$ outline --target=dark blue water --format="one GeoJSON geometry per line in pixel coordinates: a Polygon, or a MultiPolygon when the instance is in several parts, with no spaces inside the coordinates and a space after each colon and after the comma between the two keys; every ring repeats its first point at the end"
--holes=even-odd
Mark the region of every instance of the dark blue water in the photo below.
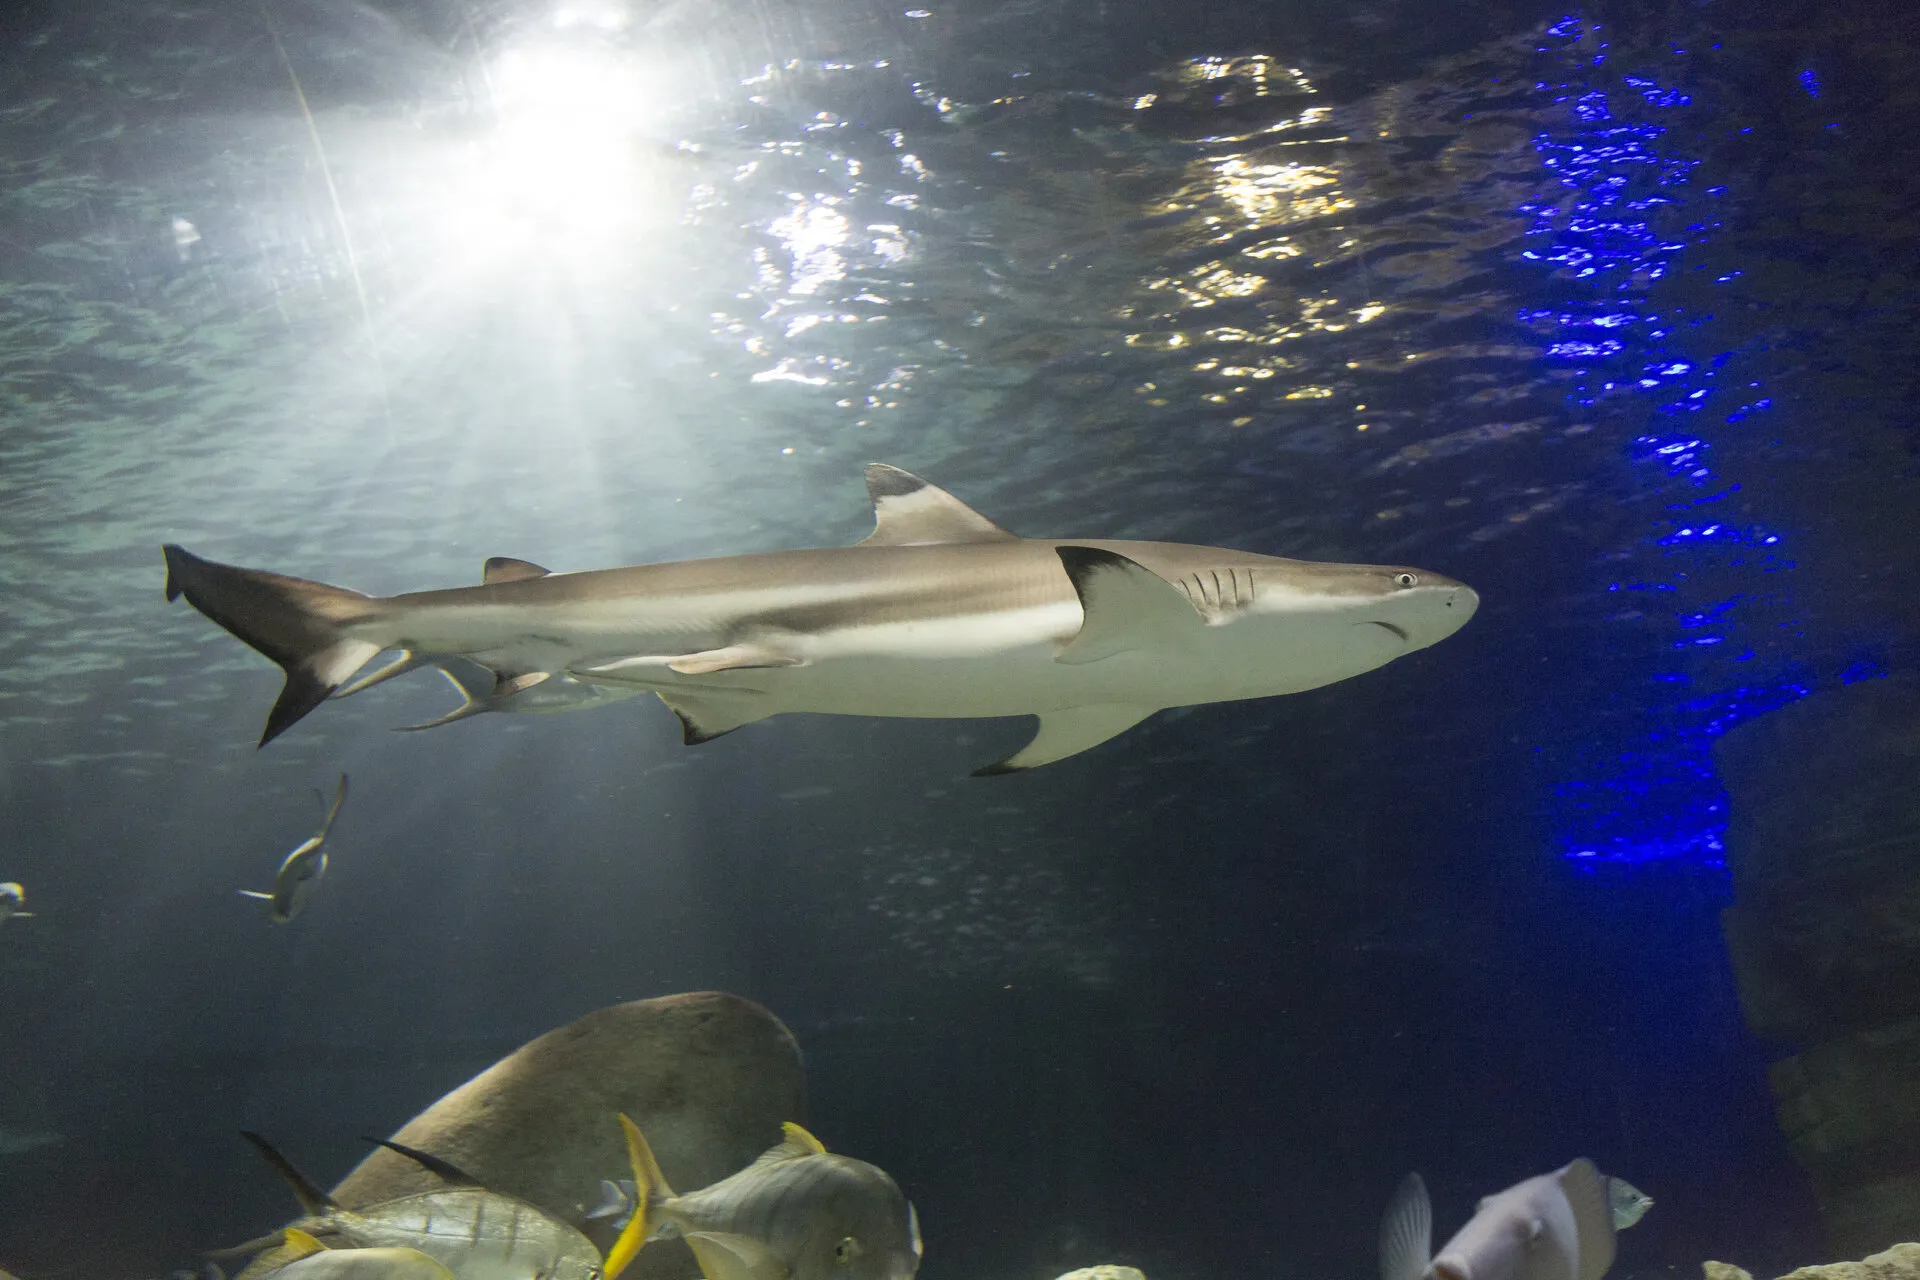
{"type": "Polygon", "coordinates": [[[1485,1192],[1585,1153],[1659,1201],[1621,1245],[1623,1274],[1731,1257],[1758,1270],[1821,1256],[1810,1196],[1774,1124],[1762,1047],[1744,1033],[1718,929],[1727,803],[1707,751],[1727,727],[1816,690],[1913,666],[1914,288],[1911,41],[1894,6],[1226,4],[821,1],[787,5],[122,5],[8,14],[0,110],[0,878],[25,882],[40,918],[0,929],[0,1128],[63,1140],[0,1158],[0,1264],[24,1276],[154,1275],[283,1221],[291,1206],[232,1131],[271,1131],[321,1176],[520,1041],[607,1002],[718,986],[767,1003],[806,1049],[815,1130],[893,1172],[920,1205],[931,1279],[1045,1276],[1102,1260],[1182,1276],[1370,1276],[1374,1219],[1400,1172],[1421,1168],[1447,1221],[1485,1192]],[[783,717],[692,750],[652,699],[567,718],[495,716],[417,736],[386,732],[450,709],[428,674],[322,709],[263,752],[252,747],[279,673],[161,592],[160,542],[381,594],[471,582],[491,554],[569,569],[856,541],[871,527],[859,467],[877,458],[919,471],[1017,533],[1174,539],[1315,559],[1419,564],[1474,584],[1485,604],[1460,636],[1365,677],[1291,698],[1167,713],[1087,755],[1007,780],[964,777],[1023,741],[1023,725],[783,717]],[[235,896],[309,830],[314,786],[354,776],[331,873],[306,916],[280,930],[235,896]]]}

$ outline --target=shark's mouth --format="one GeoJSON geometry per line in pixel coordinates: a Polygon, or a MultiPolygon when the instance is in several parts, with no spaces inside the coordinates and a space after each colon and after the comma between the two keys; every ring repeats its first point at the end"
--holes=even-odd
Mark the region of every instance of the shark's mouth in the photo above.
{"type": "Polygon", "coordinates": [[[1410,644],[1410,636],[1406,630],[1394,623],[1376,620],[1370,620],[1356,625],[1365,626],[1373,626],[1381,628],[1398,638],[1402,644],[1410,644]]]}

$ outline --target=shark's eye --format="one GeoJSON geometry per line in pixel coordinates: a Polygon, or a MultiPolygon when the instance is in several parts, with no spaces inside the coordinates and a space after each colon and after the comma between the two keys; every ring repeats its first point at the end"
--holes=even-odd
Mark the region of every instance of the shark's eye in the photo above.
{"type": "Polygon", "coordinates": [[[1411,587],[1417,585],[1418,579],[1416,574],[1409,572],[1402,572],[1395,575],[1394,582],[1401,587],[1411,587]]]}
{"type": "Polygon", "coordinates": [[[836,1262],[842,1265],[848,1264],[862,1252],[860,1242],[854,1237],[850,1236],[842,1239],[835,1247],[835,1256],[836,1262]]]}

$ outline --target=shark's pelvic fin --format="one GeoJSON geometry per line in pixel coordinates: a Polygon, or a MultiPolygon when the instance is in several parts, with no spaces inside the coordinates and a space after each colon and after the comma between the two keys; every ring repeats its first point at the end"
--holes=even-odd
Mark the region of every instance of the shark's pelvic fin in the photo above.
{"type": "Polygon", "coordinates": [[[1153,714],[1158,708],[1118,704],[1099,704],[1044,712],[1034,737],[1026,746],[998,763],[975,770],[973,777],[995,776],[1015,772],[1045,764],[1076,754],[1118,735],[1153,714]]]}
{"type": "Polygon", "coordinates": [[[665,665],[671,670],[682,675],[702,675],[727,670],[802,666],[803,659],[780,651],[766,644],[746,643],[685,655],[671,659],[665,665]]]}
{"type": "Polygon", "coordinates": [[[434,658],[402,649],[399,657],[368,675],[361,677],[339,687],[331,696],[336,699],[348,697],[407,673],[433,664],[434,658]]]}
{"type": "Polygon", "coordinates": [[[1018,541],[1018,537],[992,522],[949,493],[901,469],[877,462],[866,467],[866,480],[875,511],[875,531],[856,546],[907,546],[1005,541],[1018,541]]]}
{"type": "Polygon", "coordinates": [[[482,584],[488,585],[549,576],[551,571],[534,563],[509,557],[495,557],[488,558],[483,567],[482,584]]]}
{"type": "Polygon", "coordinates": [[[1093,663],[1128,650],[1147,648],[1179,650],[1202,633],[1207,623],[1183,591],[1138,563],[1115,552],[1091,547],[1064,545],[1055,548],[1084,609],[1082,628],[1054,659],[1063,664],[1093,663]]]}
{"type": "Polygon", "coordinates": [[[259,745],[265,745],[328,698],[332,691],[387,645],[342,635],[341,624],[365,614],[370,598],[356,592],[306,580],[207,561],[172,543],[163,547],[168,572],[165,593],[169,602],[184,594],[196,609],[282,667],[286,681],[268,719],[259,745]]]}
{"type": "Polygon", "coordinates": [[[656,690],[662,702],[677,716],[682,725],[684,745],[698,745],[728,733],[742,726],[765,718],[772,713],[760,706],[754,697],[678,690],[656,690]]]}

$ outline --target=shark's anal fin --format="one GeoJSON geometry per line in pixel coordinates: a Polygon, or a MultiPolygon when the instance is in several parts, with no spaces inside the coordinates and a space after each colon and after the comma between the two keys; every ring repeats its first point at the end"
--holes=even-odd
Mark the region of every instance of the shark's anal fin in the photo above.
{"type": "Polygon", "coordinates": [[[1075,637],[1065,645],[1054,661],[1072,665],[1096,662],[1132,649],[1180,649],[1202,633],[1207,623],[1185,592],[1128,557],[1103,549],[1062,544],[1055,549],[1082,605],[1083,623],[1075,637]]]}
{"type": "Polygon", "coordinates": [[[697,745],[714,739],[742,726],[765,718],[773,713],[765,709],[758,698],[660,689],[657,695],[682,723],[684,745],[697,745]]]}
{"type": "Polygon", "coordinates": [[[746,643],[675,657],[665,664],[670,670],[683,675],[701,675],[730,670],[785,667],[801,665],[804,660],[764,644],[746,643]]]}
{"type": "Polygon", "coordinates": [[[856,546],[909,546],[1008,541],[1018,541],[1018,537],[992,522],[949,493],[901,469],[882,463],[871,463],[866,469],[866,481],[875,512],[875,531],[856,546]]]}
{"type": "Polygon", "coordinates": [[[495,556],[488,559],[483,566],[482,584],[489,585],[549,576],[551,571],[534,563],[510,557],[495,556]]]}
{"type": "Polygon", "coordinates": [[[1026,746],[1003,760],[975,771],[974,777],[997,776],[1046,764],[1084,751],[1127,730],[1155,712],[1158,708],[1121,704],[1097,704],[1042,712],[1035,736],[1026,746]]]}

